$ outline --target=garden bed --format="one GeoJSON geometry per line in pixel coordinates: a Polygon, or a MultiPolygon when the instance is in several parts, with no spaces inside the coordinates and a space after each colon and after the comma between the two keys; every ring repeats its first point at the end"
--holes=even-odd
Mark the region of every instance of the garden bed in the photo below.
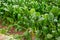
{"type": "Polygon", "coordinates": [[[60,0],[16,0],[18,1],[14,0],[0,0],[0,20],[3,20],[1,21],[0,22],[0,33],[8,35],[14,35],[14,38],[22,40],[59,40],[60,36],[60,0]]]}

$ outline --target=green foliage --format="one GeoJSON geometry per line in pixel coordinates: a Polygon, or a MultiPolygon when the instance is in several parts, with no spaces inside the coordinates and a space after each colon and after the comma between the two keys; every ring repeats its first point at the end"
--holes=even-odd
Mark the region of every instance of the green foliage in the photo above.
{"type": "MultiPolygon", "coordinates": [[[[4,24],[8,24],[8,25],[8,29],[12,28],[10,27],[9,26],[11,23],[16,29],[16,31],[28,30],[27,29],[29,30],[29,28],[34,29],[32,30],[35,34],[36,40],[41,40],[39,39],[44,40],[56,40],[56,38],[60,36],[60,0],[0,0],[0,20],[3,21],[4,24]],[[37,31],[37,32],[36,33],[36,31],[37,31]]],[[[32,40],[30,39],[28,38],[32,36],[30,34],[29,31],[26,31],[24,36],[26,37],[26,40],[32,40]]],[[[6,31],[3,30],[2,32],[4,33],[6,31]]],[[[58,38],[57,40],[59,40],[58,38]]]]}

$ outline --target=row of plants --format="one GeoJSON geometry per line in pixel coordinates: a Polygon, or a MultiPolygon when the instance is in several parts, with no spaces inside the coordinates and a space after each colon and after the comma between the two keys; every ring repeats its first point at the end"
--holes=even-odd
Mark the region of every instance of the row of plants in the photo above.
{"type": "MultiPolygon", "coordinates": [[[[24,31],[24,35],[23,33],[24,39],[28,40],[32,40],[32,38],[33,37],[36,37],[33,39],[40,40],[59,40],[60,34],[60,0],[0,0],[0,20],[1,20],[3,25],[6,26],[8,26],[7,29],[4,30],[3,28],[4,31],[3,32],[4,34],[5,30],[9,30],[8,31],[12,28],[10,27],[15,27],[15,31],[24,31]],[[32,37],[30,36],[32,35],[32,37]]],[[[20,38],[21,35],[21,39],[22,38],[21,34],[20,36],[19,34],[17,38],[20,38]]]]}

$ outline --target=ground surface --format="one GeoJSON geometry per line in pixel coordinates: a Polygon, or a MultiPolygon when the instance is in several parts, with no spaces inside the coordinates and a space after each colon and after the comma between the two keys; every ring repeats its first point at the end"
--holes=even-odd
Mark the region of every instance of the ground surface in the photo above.
{"type": "Polygon", "coordinates": [[[0,40],[11,40],[9,39],[13,40],[17,40],[13,38],[13,37],[2,34],[0,34],[0,40]]]}
{"type": "MultiPolygon", "coordinates": [[[[19,31],[15,32],[15,28],[13,26],[7,33],[11,34],[9,35],[14,34],[23,35],[24,32],[23,31],[19,31]]],[[[0,40],[4,40],[8,38],[5,37],[10,37],[2,34],[0,34],[0,40]]],[[[0,20],[0,29],[7,29],[7,26],[2,26],[1,21],[0,20]]],[[[34,40],[34,37],[32,37],[32,40],[34,40]]],[[[23,40],[25,40],[24,37],[23,40]]]]}

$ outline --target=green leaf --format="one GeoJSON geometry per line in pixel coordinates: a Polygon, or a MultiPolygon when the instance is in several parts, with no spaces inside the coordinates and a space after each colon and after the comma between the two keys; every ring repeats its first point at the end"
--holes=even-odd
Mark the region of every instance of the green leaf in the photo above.
{"type": "Polygon", "coordinates": [[[47,38],[50,39],[54,36],[51,34],[47,34],[47,38]]]}

